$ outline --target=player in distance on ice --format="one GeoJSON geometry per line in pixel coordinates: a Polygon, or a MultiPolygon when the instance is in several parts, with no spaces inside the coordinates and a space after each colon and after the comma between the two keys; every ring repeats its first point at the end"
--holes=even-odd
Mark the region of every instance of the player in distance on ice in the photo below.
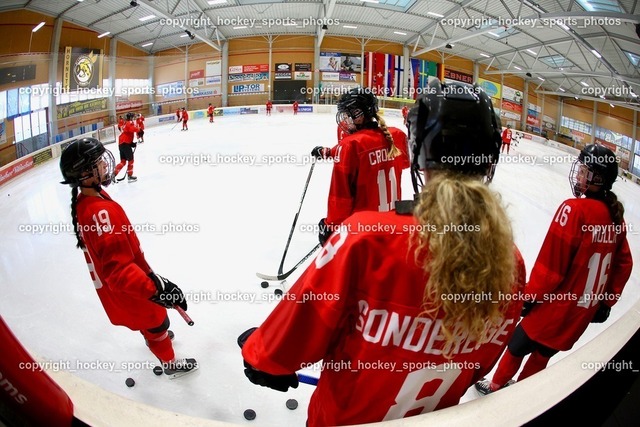
{"type": "Polygon", "coordinates": [[[492,369],[512,334],[522,307],[517,294],[524,286],[525,270],[521,255],[515,247],[509,219],[499,197],[484,184],[500,148],[500,135],[490,98],[481,90],[467,91],[465,95],[447,95],[439,81],[433,81],[430,93],[419,98],[409,115],[409,142],[413,155],[412,173],[424,176],[426,183],[413,206],[398,205],[395,212],[359,212],[346,219],[343,227],[329,238],[319,255],[259,328],[249,329],[239,337],[246,375],[252,383],[282,391],[298,386],[297,369],[322,360],[324,368],[309,404],[307,426],[354,425],[401,418],[456,405],[469,387],[492,369]],[[481,225],[470,232],[442,233],[444,225],[465,223],[481,225]],[[465,154],[487,160],[483,163],[444,161],[465,154]],[[468,297],[454,303],[450,295],[475,295],[480,293],[494,297],[477,301],[468,297]],[[395,225],[398,230],[414,230],[398,233],[388,233],[373,226],[381,224],[395,225]],[[349,233],[359,225],[370,226],[371,231],[349,233]],[[497,299],[504,294],[513,295],[511,299],[497,299]],[[322,298],[324,292],[334,298],[322,298]]]}
{"type": "Polygon", "coordinates": [[[71,212],[78,248],[82,249],[99,298],[112,324],[125,326],[142,334],[150,350],[164,366],[164,373],[172,377],[187,373],[197,367],[196,359],[176,359],[168,331],[170,324],[166,309],[177,306],[186,311],[187,303],[181,289],[169,280],[155,273],[148,264],[142,252],[138,238],[122,207],[112,199],[103,188],[109,185],[114,177],[115,162],[112,154],[95,138],[84,138],[70,143],[61,154],[60,167],[64,179],[63,184],[71,185],[71,212]]]}
{"type": "Polygon", "coordinates": [[[349,216],[356,212],[367,210],[383,212],[394,209],[396,201],[401,198],[401,180],[402,170],[409,167],[406,136],[401,130],[394,127],[387,127],[385,122],[378,114],[378,100],[372,92],[365,88],[354,88],[340,97],[336,119],[339,128],[346,134],[338,144],[332,148],[318,146],[313,149],[311,155],[319,159],[333,158],[334,162],[328,201],[327,216],[319,221],[319,240],[322,245],[337,227],[349,216]]]}

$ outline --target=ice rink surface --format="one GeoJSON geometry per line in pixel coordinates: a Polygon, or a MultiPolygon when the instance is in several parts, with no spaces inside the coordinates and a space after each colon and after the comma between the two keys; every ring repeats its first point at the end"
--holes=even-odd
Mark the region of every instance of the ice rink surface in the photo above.
{"type": "MultiPolygon", "coordinates": [[[[283,284],[273,282],[264,290],[255,272],[275,275],[310,167],[308,154],[315,145],[332,146],[336,144],[336,123],[332,114],[288,114],[218,117],[213,125],[204,119],[191,120],[186,133],[171,123],[148,129],[135,154],[135,184],[124,181],[106,190],[124,208],[136,230],[147,259],[154,270],[175,282],[184,290],[195,325],[189,328],[174,310],[170,311],[177,357],[196,357],[201,368],[191,375],[173,380],[153,375],[151,368],[157,364],[138,333],[110,324],[93,287],[82,252],[75,248],[75,237],[70,232],[70,188],[62,185],[57,159],[44,164],[1,187],[2,206],[0,270],[0,312],[11,329],[29,350],[54,367],[66,370],[122,396],[176,412],[234,423],[267,426],[305,426],[307,404],[314,387],[304,384],[285,394],[251,384],[244,376],[241,356],[236,340],[240,333],[261,323],[277,303],[274,288],[288,289],[303,271],[302,267],[283,284]],[[242,417],[248,407],[256,411],[257,418],[252,423],[242,417]],[[286,399],[297,399],[300,407],[292,411],[285,407],[286,399]],[[137,382],[132,389],[124,385],[128,376],[137,382]]],[[[554,213],[562,201],[572,196],[568,180],[571,164],[565,152],[523,139],[499,164],[492,187],[501,194],[512,219],[517,244],[523,254],[529,274],[554,213]]],[[[613,187],[626,209],[626,220],[632,232],[628,236],[636,266],[621,298],[606,324],[591,324],[572,352],[619,318],[640,296],[638,265],[640,258],[640,186],[619,180],[613,187]]],[[[310,231],[325,214],[332,164],[319,162],[315,167],[285,264],[286,271],[317,243],[316,231],[310,231]]],[[[409,174],[406,170],[403,177],[403,198],[413,196],[409,174]]],[[[401,118],[388,117],[388,124],[402,128],[401,118]]],[[[470,388],[462,402],[478,397],[470,388]]],[[[553,358],[551,364],[570,353],[566,351],[553,358]]],[[[317,377],[321,372],[311,369],[303,372],[317,377]]],[[[117,145],[108,145],[118,160],[117,145]]]]}

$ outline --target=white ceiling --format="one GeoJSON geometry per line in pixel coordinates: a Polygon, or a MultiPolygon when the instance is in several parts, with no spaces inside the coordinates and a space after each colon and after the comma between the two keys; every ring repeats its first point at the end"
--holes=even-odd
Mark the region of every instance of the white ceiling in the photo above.
{"type": "Polygon", "coordinates": [[[477,61],[483,70],[489,64],[498,69],[497,73],[515,74],[528,78],[540,91],[603,101],[594,95],[594,89],[606,90],[606,102],[623,103],[634,109],[640,108],[640,76],[640,37],[636,26],[640,23],[640,0],[560,0],[540,0],[537,4],[530,0],[379,0],[378,4],[369,0],[219,0],[218,4],[204,0],[137,0],[137,6],[132,6],[130,0],[2,0],[0,11],[26,9],[63,19],[113,37],[151,53],[205,41],[218,50],[226,40],[239,37],[296,34],[355,37],[361,41],[373,39],[409,45],[411,54],[435,50],[446,60],[451,54],[477,61]],[[184,37],[186,29],[194,34],[195,38],[184,37]],[[168,19],[183,25],[166,25],[168,19]],[[144,22],[139,19],[150,15],[156,16],[144,22]],[[247,28],[236,28],[245,23],[247,28]],[[585,19],[592,19],[587,26],[585,19]]]}

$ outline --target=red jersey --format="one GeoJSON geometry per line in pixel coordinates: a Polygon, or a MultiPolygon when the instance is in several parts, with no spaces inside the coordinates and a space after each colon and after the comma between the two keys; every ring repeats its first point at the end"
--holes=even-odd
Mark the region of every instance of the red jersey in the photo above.
{"type": "Polygon", "coordinates": [[[337,140],[339,144],[345,137],[349,135],[349,133],[345,132],[339,125],[337,128],[337,140]]]}
{"type": "Polygon", "coordinates": [[[401,178],[402,170],[409,167],[406,135],[400,130],[393,127],[388,127],[396,145],[401,151],[401,155],[392,159],[388,158],[388,150],[389,144],[381,129],[363,129],[353,134],[346,136],[339,145],[331,150],[331,154],[334,159],[334,164],[328,200],[327,224],[339,224],[352,214],[359,211],[370,210],[383,212],[394,209],[396,201],[401,199],[401,178]]]}
{"type": "Polygon", "coordinates": [[[502,142],[509,145],[512,139],[512,133],[511,129],[505,129],[502,134],[502,142]]]}
{"type": "Polygon", "coordinates": [[[142,116],[141,116],[136,119],[136,125],[138,126],[139,130],[144,130],[144,122],[145,118],[142,116]]]}
{"type": "Polygon", "coordinates": [[[527,335],[533,340],[553,349],[561,351],[570,349],[586,329],[597,310],[600,301],[611,307],[616,303],[631,273],[632,260],[626,236],[626,226],[614,227],[607,207],[602,201],[586,198],[566,200],[559,208],[550,227],[530,276],[525,292],[529,299],[539,301],[521,323],[527,335]]]}
{"type": "Polygon", "coordinates": [[[83,242],[86,247],[84,251],[94,285],[107,315],[113,324],[126,326],[134,330],[139,330],[158,327],[167,316],[166,309],[148,300],[156,293],[155,283],[147,276],[151,270],[145,259],[138,239],[125,213],[119,204],[111,200],[106,191],[101,191],[102,197],[79,195],[77,205],[77,216],[83,242]]]}
{"type": "Polygon", "coordinates": [[[182,121],[185,122],[189,119],[189,115],[187,111],[188,110],[183,110],[181,114],[182,114],[182,121]]]}
{"type": "Polygon", "coordinates": [[[210,106],[209,106],[207,110],[207,114],[210,116],[212,116],[214,112],[214,108],[216,107],[210,106]]]}
{"type": "Polygon", "coordinates": [[[119,119],[118,124],[118,130],[121,131],[124,126],[125,122],[125,120],[123,119],[119,119]]]}
{"type": "Polygon", "coordinates": [[[176,115],[179,119],[181,115],[181,110],[179,109],[177,110],[176,111],[176,115]]]}
{"type": "MultiPolygon", "coordinates": [[[[452,350],[450,360],[441,354],[444,344],[441,330],[443,311],[426,316],[423,298],[428,276],[414,260],[409,227],[418,225],[414,216],[393,213],[361,212],[349,217],[339,233],[334,233],[316,258],[259,328],[249,337],[242,350],[243,358],[257,369],[275,375],[289,374],[322,360],[320,379],[309,403],[308,426],[350,425],[402,418],[456,405],[471,385],[489,372],[505,348],[519,318],[522,302],[519,298],[504,298],[504,317],[500,325],[488,331],[484,343],[472,341],[462,334],[452,350]],[[383,228],[396,226],[394,230],[383,228]]],[[[525,276],[524,262],[518,250],[514,248],[518,277],[513,290],[514,294],[524,286],[525,276]]]]}
{"type": "Polygon", "coordinates": [[[122,132],[119,137],[119,144],[129,143],[129,144],[133,143],[135,133],[139,132],[140,129],[135,125],[133,121],[127,121],[122,128],[122,132]]]}
{"type": "Polygon", "coordinates": [[[407,106],[405,106],[407,105],[403,106],[402,110],[401,110],[403,118],[405,119],[405,123],[408,115],[408,112],[409,110],[407,106]]]}
{"type": "Polygon", "coordinates": [[[294,102],[293,105],[293,110],[296,111],[298,110],[299,104],[296,102],[294,102]]]}
{"type": "Polygon", "coordinates": [[[266,103],[266,108],[267,110],[271,110],[272,108],[272,104],[270,101],[266,103]]]}

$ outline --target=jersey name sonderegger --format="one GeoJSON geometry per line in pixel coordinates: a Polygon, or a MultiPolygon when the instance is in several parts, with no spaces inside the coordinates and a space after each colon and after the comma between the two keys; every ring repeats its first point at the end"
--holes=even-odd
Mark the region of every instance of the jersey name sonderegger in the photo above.
{"type": "Polygon", "coordinates": [[[473,341],[469,339],[467,332],[460,334],[452,344],[454,349],[443,348],[443,342],[445,337],[442,332],[442,319],[433,319],[425,317],[418,317],[402,314],[382,308],[371,308],[368,302],[364,300],[358,301],[359,315],[355,329],[359,331],[365,341],[383,346],[394,346],[410,351],[438,355],[449,353],[452,355],[469,353],[488,343],[500,346],[506,344],[506,338],[509,333],[510,327],[514,322],[513,318],[505,320],[499,325],[488,329],[484,338],[479,341],[473,341]]]}

